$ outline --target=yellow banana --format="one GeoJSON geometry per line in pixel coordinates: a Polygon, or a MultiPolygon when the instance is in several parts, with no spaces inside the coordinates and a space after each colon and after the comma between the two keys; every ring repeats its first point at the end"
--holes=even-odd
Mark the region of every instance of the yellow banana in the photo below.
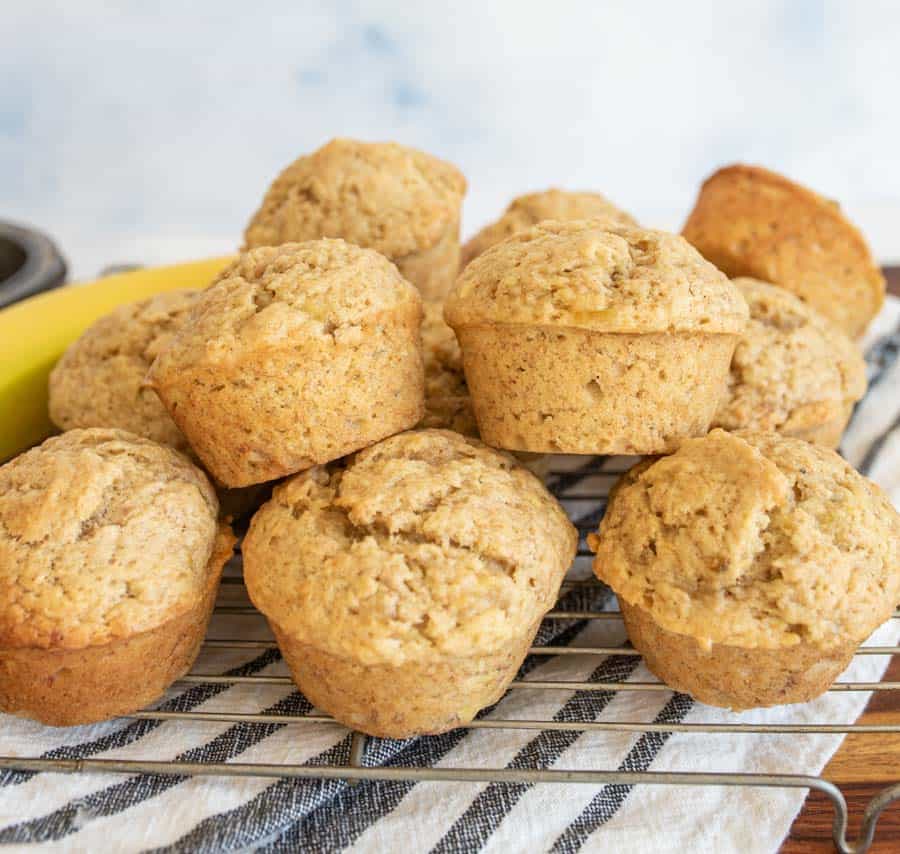
{"type": "Polygon", "coordinates": [[[54,431],[47,413],[47,380],[51,369],[69,344],[97,319],[122,304],[139,300],[159,292],[183,288],[204,288],[231,259],[224,257],[183,264],[112,275],[93,282],[61,288],[28,299],[0,311],[0,463],[40,441],[54,431]]]}

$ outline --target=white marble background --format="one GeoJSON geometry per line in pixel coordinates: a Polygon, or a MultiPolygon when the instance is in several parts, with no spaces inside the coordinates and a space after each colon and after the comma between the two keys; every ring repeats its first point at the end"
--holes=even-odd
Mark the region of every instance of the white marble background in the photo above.
{"type": "Polygon", "coordinates": [[[303,2],[107,3],[31,1],[3,4],[0,27],[0,217],[34,223],[57,237],[76,276],[89,276],[106,263],[177,261],[231,250],[269,180],[290,160],[335,135],[398,140],[435,152],[458,163],[471,181],[464,226],[467,233],[496,214],[512,194],[548,185],[601,190],[649,224],[679,228],[703,176],[734,159],[766,164],[839,199],[867,233],[881,259],[900,259],[900,59],[900,4],[888,2],[553,2],[524,0],[431,2],[303,2]]]}

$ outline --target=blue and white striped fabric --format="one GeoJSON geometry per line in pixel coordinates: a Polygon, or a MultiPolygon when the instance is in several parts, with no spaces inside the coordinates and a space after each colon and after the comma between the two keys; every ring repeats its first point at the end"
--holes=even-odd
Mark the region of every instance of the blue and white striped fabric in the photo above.
{"type": "MultiPolygon", "coordinates": [[[[378,782],[350,786],[342,781],[274,781],[269,779],[5,773],[0,776],[0,842],[15,850],[208,852],[229,851],[468,851],[767,852],[776,850],[806,796],[803,790],[699,787],[536,785],[378,782]]],[[[665,734],[460,730],[441,736],[404,741],[368,740],[366,765],[705,771],[818,774],[842,741],[838,735],[665,734]]],[[[0,754],[68,758],[167,759],[286,763],[343,763],[351,744],[347,731],[333,724],[277,725],[137,720],[58,731],[4,716],[0,720],[0,754]]],[[[860,715],[869,694],[833,693],[806,705],[734,714],[696,704],[688,697],[665,691],[598,693],[516,690],[484,713],[486,717],[659,722],[847,723],[860,715]]],[[[843,447],[848,459],[900,499],[900,303],[891,300],[868,337],[871,391],[859,407],[843,447]]],[[[311,708],[304,698],[284,685],[197,685],[169,693],[162,709],[305,714],[311,708]]],[[[635,656],[534,656],[524,664],[521,679],[643,682],[653,679],[635,656]]],[[[625,640],[621,625],[614,621],[548,621],[536,643],[615,647],[625,640]]],[[[205,651],[196,670],[244,675],[286,674],[278,652],[205,651]]],[[[595,526],[602,511],[595,499],[577,499],[612,479],[579,474],[580,461],[568,459],[571,473],[554,477],[571,513],[587,530],[595,526]]],[[[216,616],[210,637],[269,638],[263,620],[252,616],[216,616]]],[[[884,656],[857,657],[843,679],[875,682],[888,664],[884,656]]],[[[604,593],[574,591],[563,604],[573,609],[605,606],[604,593]]],[[[893,646],[900,635],[900,619],[880,628],[869,642],[893,646]]],[[[241,586],[223,585],[223,602],[241,602],[241,586]]]]}

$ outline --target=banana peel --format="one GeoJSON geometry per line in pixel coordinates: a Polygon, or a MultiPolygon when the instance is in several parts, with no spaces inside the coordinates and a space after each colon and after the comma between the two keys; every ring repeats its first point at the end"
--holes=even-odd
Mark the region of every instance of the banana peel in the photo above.
{"type": "Polygon", "coordinates": [[[47,382],[50,371],[70,343],[95,321],[118,306],[169,290],[206,287],[232,258],[223,257],[176,265],[116,274],[91,282],[57,289],[20,302],[0,311],[0,463],[41,441],[55,431],[47,412],[47,382]]]}

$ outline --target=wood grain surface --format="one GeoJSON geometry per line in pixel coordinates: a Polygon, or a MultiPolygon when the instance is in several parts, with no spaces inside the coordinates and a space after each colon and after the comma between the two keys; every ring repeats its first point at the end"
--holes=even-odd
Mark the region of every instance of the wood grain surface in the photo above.
{"type": "MultiPolygon", "coordinates": [[[[868,801],[883,788],[900,780],[900,735],[860,735],[848,735],[821,775],[840,787],[848,803],[850,818],[849,839],[856,839],[861,818],[868,801]]],[[[832,840],[833,809],[827,796],[811,792],[781,849],[782,854],[818,854],[835,850],[832,840]]],[[[878,822],[870,854],[898,854],[900,850],[900,801],[896,801],[884,810],[878,822]]],[[[900,690],[874,694],[859,722],[867,723],[900,723],[900,690]]],[[[900,297],[900,267],[885,268],[889,292],[900,297]]],[[[900,656],[895,656],[885,674],[884,680],[900,680],[900,656]]]]}

